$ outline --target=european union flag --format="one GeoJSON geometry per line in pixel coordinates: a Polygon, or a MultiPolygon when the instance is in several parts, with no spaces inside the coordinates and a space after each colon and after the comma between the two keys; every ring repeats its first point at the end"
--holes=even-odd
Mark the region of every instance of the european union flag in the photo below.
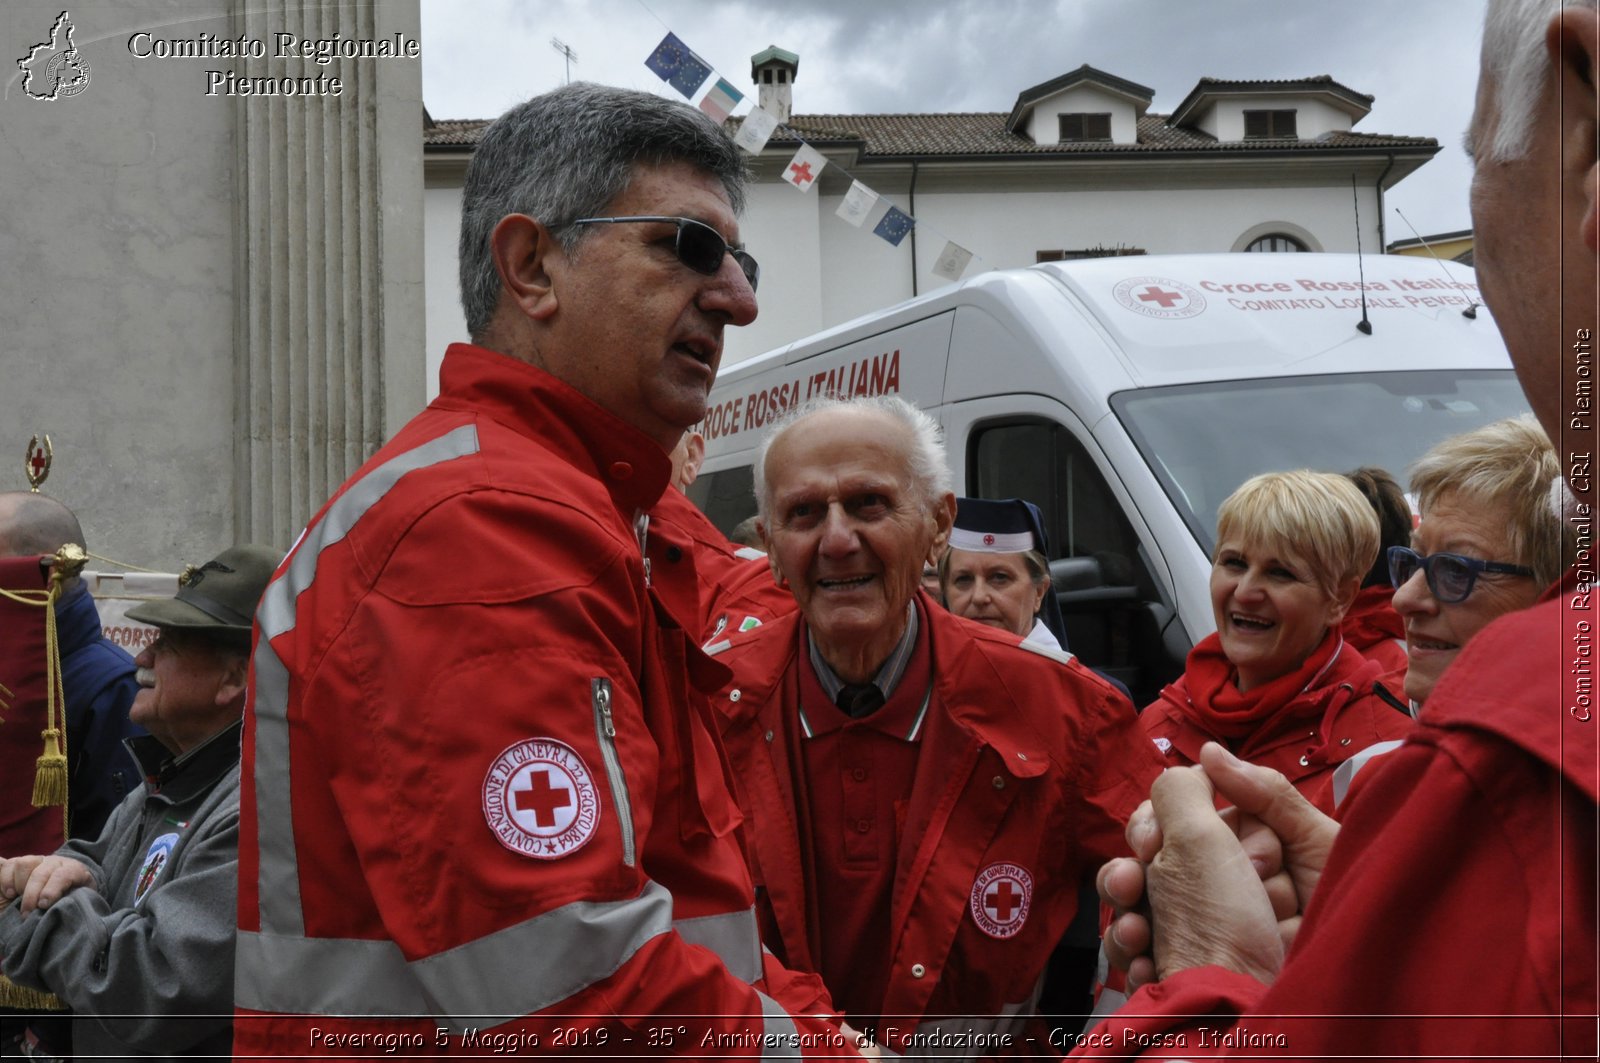
{"type": "Polygon", "coordinates": [[[872,232],[897,248],[905,236],[911,230],[915,223],[911,217],[892,205],[872,232]]]}
{"type": "Polygon", "coordinates": [[[645,61],[648,68],[687,98],[691,98],[711,73],[711,67],[680,41],[674,34],[669,32],[658,46],[645,61]]]}

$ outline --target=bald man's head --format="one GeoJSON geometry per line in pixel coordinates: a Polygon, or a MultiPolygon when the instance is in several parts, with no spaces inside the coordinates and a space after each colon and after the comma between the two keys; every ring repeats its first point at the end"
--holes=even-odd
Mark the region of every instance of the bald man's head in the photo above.
{"type": "Polygon", "coordinates": [[[62,546],[69,543],[86,548],[81,527],[77,518],[65,505],[50,497],[29,492],[0,492],[0,557],[6,557],[53,554],[62,546]]]}

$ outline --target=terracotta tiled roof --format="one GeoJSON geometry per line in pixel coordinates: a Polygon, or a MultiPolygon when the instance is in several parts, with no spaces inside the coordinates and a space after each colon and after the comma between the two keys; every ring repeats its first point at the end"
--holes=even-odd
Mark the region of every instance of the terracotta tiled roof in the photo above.
{"type": "Polygon", "coordinates": [[[1300,95],[1309,91],[1327,95],[1343,102],[1346,111],[1358,119],[1369,113],[1376,97],[1358,92],[1333,79],[1330,75],[1323,74],[1303,78],[1246,80],[1203,77],[1172,113],[1178,123],[1186,125],[1194,118],[1193,112],[1203,100],[1216,96],[1250,94],[1270,95],[1281,94],[1300,95]]]}
{"type": "Polygon", "coordinates": [[[471,147],[475,146],[482,132],[491,123],[491,119],[457,119],[453,120],[437,120],[424,124],[424,147],[471,147]]]}
{"type": "MultiPolygon", "coordinates": [[[[1220,141],[1198,130],[1169,126],[1164,115],[1148,114],[1137,120],[1138,142],[1133,144],[1093,142],[1035,144],[1026,137],[1006,131],[1007,113],[866,114],[854,115],[796,115],[771,138],[774,144],[794,144],[798,137],[819,147],[835,144],[859,144],[864,158],[918,156],[973,157],[1035,155],[1094,155],[1172,152],[1333,151],[1397,148],[1438,148],[1435,138],[1347,132],[1335,132],[1311,139],[1253,139],[1246,141],[1220,141]]],[[[424,146],[440,150],[469,148],[475,144],[488,120],[439,120],[424,130],[424,146]]],[[[732,118],[725,123],[730,132],[737,130],[740,119],[732,118]]]]}

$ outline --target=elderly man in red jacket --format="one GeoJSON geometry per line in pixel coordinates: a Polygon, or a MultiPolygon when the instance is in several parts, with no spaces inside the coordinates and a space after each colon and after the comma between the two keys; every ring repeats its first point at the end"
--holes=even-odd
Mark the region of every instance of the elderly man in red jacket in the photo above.
{"type": "MultiPolygon", "coordinates": [[[[1310,810],[1278,775],[1241,764],[1213,745],[1202,752],[1202,768],[1167,772],[1130,828],[1129,838],[1142,861],[1110,864],[1101,874],[1103,894],[1127,908],[1146,890],[1153,918],[1124,914],[1108,936],[1108,950],[1138,978],[1158,978],[1081,1043],[1086,1056],[1265,1055],[1275,1058],[1595,1058],[1600,985],[1597,981],[1597,802],[1600,762],[1591,668],[1597,620],[1592,594],[1594,418],[1590,397],[1600,255],[1597,71],[1600,27],[1594,0],[1555,5],[1543,0],[1490,0],[1477,105],[1468,139],[1475,163],[1472,197],[1478,276],[1533,410],[1562,453],[1580,545],[1573,568],[1533,607],[1507,615],[1476,634],[1441,678],[1407,743],[1365,770],[1339,828],[1310,810]],[[1259,818],[1237,837],[1213,811],[1213,788],[1259,818]],[[1263,888],[1246,854],[1275,855],[1286,868],[1263,888]],[[1282,932],[1298,928],[1285,956],[1282,932]]],[[[1465,537],[1454,552],[1473,554],[1465,537]]]]}
{"type": "Polygon", "coordinates": [[[792,591],[799,609],[712,645],[735,676],[718,703],[723,738],[734,765],[767,945],[792,967],[817,972],[848,1019],[894,1052],[955,1058],[1047,1051],[1048,1030],[1030,1021],[1046,961],[1075,913],[1080,881],[1102,858],[1123,851],[1122,825],[1161,766],[1126,701],[1068,655],[950,614],[919,589],[922,565],[943,550],[956,508],[937,427],[929,417],[896,397],[815,404],[771,432],[757,461],[756,487],[772,574],[792,591]]]}

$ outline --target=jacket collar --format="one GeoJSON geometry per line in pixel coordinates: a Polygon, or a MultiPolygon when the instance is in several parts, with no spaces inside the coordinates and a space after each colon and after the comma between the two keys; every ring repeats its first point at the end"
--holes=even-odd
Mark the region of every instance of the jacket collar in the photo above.
{"type": "MultiPolygon", "coordinates": [[[[1026,722],[998,706],[1011,703],[1007,697],[982,697],[980,691],[1005,689],[1005,680],[983,649],[986,642],[1019,644],[1021,640],[954,616],[930,598],[923,599],[921,613],[929,629],[935,697],[951,724],[971,734],[980,744],[996,751],[1012,778],[1032,778],[1049,769],[1049,751],[1044,741],[1026,722]]],[[[804,620],[797,610],[761,626],[750,636],[762,645],[748,647],[747,652],[767,651],[768,666],[740,677],[741,697],[736,701],[724,697],[716,700],[717,709],[732,721],[748,721],[768,713],[766,727],[776,727],[779,700],[774,693],[789,669],[805,662],[797,662],[799,641],[795,630],[804,620]]],[[[740,644],[736,641],[731,649],[737,654],[740,644]]]]}
{"type": "Polygon", "coordinates": [[[189,751],[176,757],[153,736],[143,735],[124,739],[125,746],[139,766],[148,794],[179,805],[210,789],[222,776],[239,762],[241,751],[241,736],[243,719],[232,723],[189,751]]]}
{"type": "Polygon", "coordinates": [[[573,463],[604,483],[623,514],[648,509],[661,498],[671,476],[670,459],[654,439],[605,409],[554,375],[510,356],[469,344],[450,344],[440,370],[442,406],[465,408],[502,424],[520,434],[545,441],[573,463]]]}

